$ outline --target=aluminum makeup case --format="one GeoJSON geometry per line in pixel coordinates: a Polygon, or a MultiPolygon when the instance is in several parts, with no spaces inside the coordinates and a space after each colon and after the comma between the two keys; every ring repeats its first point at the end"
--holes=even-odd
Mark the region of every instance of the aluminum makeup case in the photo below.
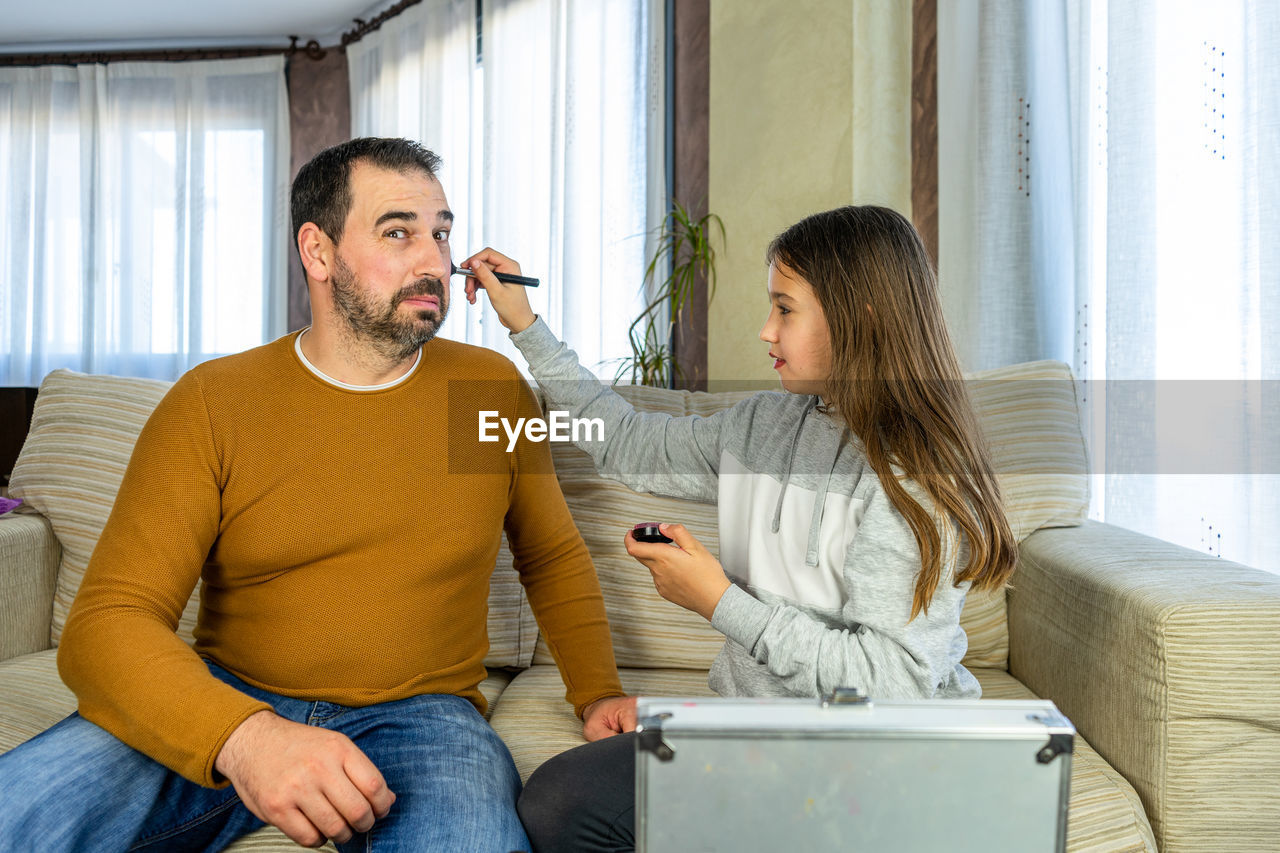
{"type": "Polygon", "coordinates": [[[682,853],[814,850],[904,851],[1064,851],[1074,728],[1050,701],[1033,700],[872,702],[848,689],[822,699],[758,698],[639,698],[636,766],[636,849],[642,853],[682,853]]]}

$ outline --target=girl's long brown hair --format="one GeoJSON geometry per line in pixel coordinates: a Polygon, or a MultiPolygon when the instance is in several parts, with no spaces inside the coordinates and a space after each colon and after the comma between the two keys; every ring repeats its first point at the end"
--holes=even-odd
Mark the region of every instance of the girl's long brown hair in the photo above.
{"type": "Polygon", "coordinates": [[[810,216],[781,233],[768,247],[767,262],[786,266],[811,286],[824,311],[831,342],[832,371],[823,402],[844,420],[865,449],[869,462],[895,508],[907,519],[922,556],[909,618],[927,610],[942,576],[943,534],[951,538],[957,527],[969,546],[968,561],[955,575],[955,583],[970,582],[973,590],[997,589],[1006,582],[1017,562],[1017,546],[949,337],[937,293],[936,278],[918,234],[905,217],[885,207],[865,206],[841,208],[810,216]],[[913,481],[931,501],[942,522],[910,494],[902,480],[913,481]]]}

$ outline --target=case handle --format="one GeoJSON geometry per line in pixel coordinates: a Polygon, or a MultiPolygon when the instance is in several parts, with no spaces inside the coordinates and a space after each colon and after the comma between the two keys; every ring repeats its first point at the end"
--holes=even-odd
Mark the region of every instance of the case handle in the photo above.
{"type": "Polygon", "coordinates": [[[870,697],[862,693],[855,687],[837,687],[820,699],[820,705],[824,708],[837,705],[844,706],[871,707],[872,703],[870,697]]]}

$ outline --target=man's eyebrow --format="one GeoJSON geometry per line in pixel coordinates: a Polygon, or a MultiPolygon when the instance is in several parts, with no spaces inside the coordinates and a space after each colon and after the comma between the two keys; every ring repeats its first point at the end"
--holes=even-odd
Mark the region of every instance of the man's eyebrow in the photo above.
{"type": "MultiPolygon", "coordinates": [[[[393,220],[399,220],[409,222],[415,221],[419,218],[416,213],[412,211],[400,211],[392,210],[384,213],[376,220],[374,228],[377,228],[385,222],[393,220]]],[[[452,223],[456,217],[451,211],[444,209],[437,213],[437,220],[452,223]]]]}
{"type": "Polygon", "coordinates": [[[415,221],[417,218],[417,214],[411,211],[389,211],[379,216],[375,223],[375,228],[388,221],[392,220],[415,221]]]}

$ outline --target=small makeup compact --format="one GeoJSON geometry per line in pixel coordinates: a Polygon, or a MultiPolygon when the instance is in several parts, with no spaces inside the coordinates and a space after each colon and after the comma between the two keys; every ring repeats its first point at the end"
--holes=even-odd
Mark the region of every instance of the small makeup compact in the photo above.
{"type": "Polygon", "coordinates": [[[662,543],[671,543],[673,540],[661,533],[659,523],[655,522],[636,524],[633,528],[633,536],[636,540],[641,542],[662,543]]]}

